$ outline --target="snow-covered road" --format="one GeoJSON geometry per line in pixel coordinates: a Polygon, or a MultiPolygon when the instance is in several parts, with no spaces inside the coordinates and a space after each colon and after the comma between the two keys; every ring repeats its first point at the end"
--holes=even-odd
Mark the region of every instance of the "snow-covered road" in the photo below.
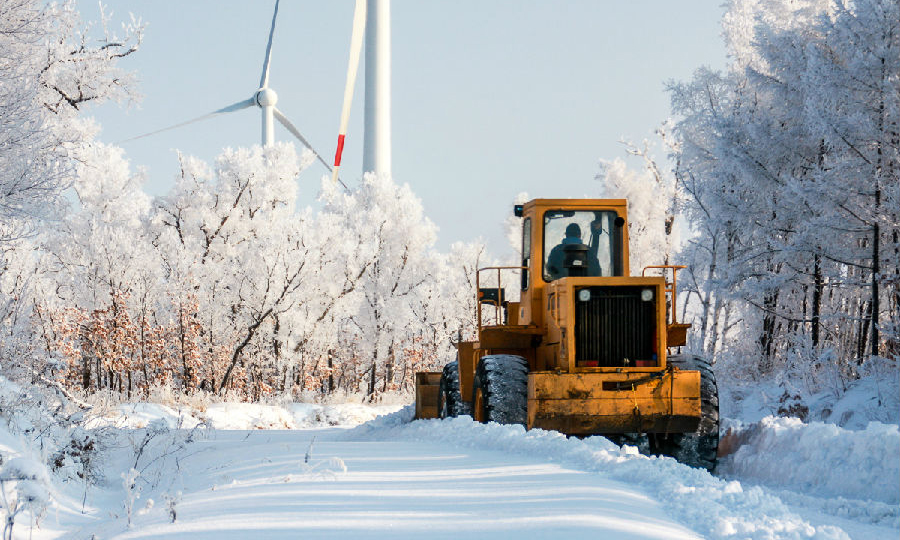
{"type": "MultiPolygon", "coordinates": [[[[409,407],[354,427],[291,429],[224,429],[244,425],[280,425],[299,428],[314,420],[353,416],[348,408],[339,413],[294,409],[292,414],[237,405],[207,411],[217,428],[195,434],[194,441],[180,446],[185,430],[164,430],[149,443],[137,465],[142,472],[135,485],[144,491],[133,505],[132,527],[127,527],[126,502],[129,492],[115,475],[129,469],[145,432],[120,429],[121,448],[107,452],[107,485],[89,491],[84,511],[77,483],[66,484],[56,495],[57,507],[46,516],[34,538],[108,539],[147,538],[457,538],[461,533],[472,537],[511,538],[576,538],[600,535],[611,538],[799,538],[880,540],[900,536],[898,426],[874,424],[866,431],[849,431],[823,424],[809,425],[785,418],[760,421],[746,436],[737,461],[724,461],[719,478],[668,459],[643,456],[630,447],[621,448],[600,437],[570,440],[555,432],[474,423],[468,418],[411,422],[409,407]]],[[[128,411],[130,420],[160,422],[159,411],[150,409],[128,411]]],[[[26,539],[26,526],[17,535],[26,539]]]]}
{"type": "Polygon", "coordinates": [[[158,508],[135,518],[133,530],[125,530],[122,520],[85,526],[67,537],[164,539],[169,538],[458,538],[461,533],[496,538],[585,537],[605,532],[609,537],[645,539],[696,538],[700,536],[667,517],[660,505],[639,488],[546,461],[540,456],[523,456],[488,450],[464,450],[433,442],[391,442],[348,439],[341,429],[298,431],[219,432],[194,449],[198,452],[180,464],[185,472],[182,499],[177,505],[177,521],[172,524],[165,508],[158,508]],[[303,462],[312,437],[316,437],[309,464],[303,462]]]}

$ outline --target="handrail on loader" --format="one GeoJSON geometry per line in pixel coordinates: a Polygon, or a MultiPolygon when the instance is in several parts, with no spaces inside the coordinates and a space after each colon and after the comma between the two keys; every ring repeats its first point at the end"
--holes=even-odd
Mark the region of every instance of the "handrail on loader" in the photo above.
{"type": "Polygon", "coordinates": [[[486,267],[477,269],[476,274],[476,315],[479,330],[487,325],[482,325],[482,303],[490,303],[496,306],[495,321],[496,325],[501,325],[501,310],[506,302],[504,296],[501,278],[501,270],[528,270],[528,268],[523,266],[498,266],[496,267],[486,267]],[[497,297],[495,301],[484,299],[482,290],[480,286],[480,276],[482,271],[488,271],[491,270],[497,270],[497,297]]]}
{"type": "Polygon", "coordinates": [[[687,267],[684,265],[652,265],[644,267],[642,271],[642,276],[646,276],[646,271],[649,269],[661,269],[665,280],[667,268],[672,270],[672,282],[666,281],[665,293],[671,295],[671,304],[670,324],[674,325],[677,324],[676,299],[677,297],[677,271],[687,267]]]}

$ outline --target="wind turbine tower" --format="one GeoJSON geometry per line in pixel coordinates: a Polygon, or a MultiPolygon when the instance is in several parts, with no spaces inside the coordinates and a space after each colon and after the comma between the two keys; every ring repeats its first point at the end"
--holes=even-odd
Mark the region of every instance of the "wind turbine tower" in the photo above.
{"type": "Polygon", "coordinates": [[[374,172],[378,174],[391,174],[391,51],[390,0],[367,0],[367,7],[365,65],[365,101],[364,124],[363,172],[374,172]]]}

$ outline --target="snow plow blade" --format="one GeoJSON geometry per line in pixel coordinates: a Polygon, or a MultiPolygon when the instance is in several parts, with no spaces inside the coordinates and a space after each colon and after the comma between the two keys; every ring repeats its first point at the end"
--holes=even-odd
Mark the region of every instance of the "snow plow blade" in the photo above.
{"type": "Polygon", "coordinates": [[[555,430],[570,435],[588,435],[610,433],[688,433],[696,430],[701,420],[700,373],[695,371],[668,370],[663,372],[599,373],[573,373],[533,372],[528,374],[528,428],[555,430]]]}
{"type": "Polygon", "coordinates": [[[725,432],[720,435],[719,443],[717,451],[717,457],[722,458],[734,453],[742,446],[750,441],[753,437],[757,436],[759,429],[759,422],[744,428],[729,427],[725,432]]]}
{"type": "Polygon", "coordinates": [[[416,374],[416,394],[415,415],[416,419],[423,419],[438,418],[438,397],[441,372],[420,372],[416,374]]]}

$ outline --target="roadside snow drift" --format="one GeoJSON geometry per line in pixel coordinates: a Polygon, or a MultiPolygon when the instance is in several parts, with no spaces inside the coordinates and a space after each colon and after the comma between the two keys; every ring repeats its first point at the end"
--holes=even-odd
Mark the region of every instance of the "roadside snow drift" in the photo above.
{"type": "Polygon", "coordinates": [[[900,430],[898,426],[872,422],[862,431],[845,430],[835,425],[818,422],[806,424],[795,418],[766,417],[757,423],[745,427],[739,425],[732,428],[742,444],[735,452],[721,461],[718,470],[721,474],[805,493],[815,493],[819,496],[851,498],[876,501],[893,505],[900,504],[900,430]]]}
{"type": "Polygon", "coordinates": [[[237,402],[213,403],[201,411],[183,407],[176,408],[152,403],[126,403],[118,405],[102,414],[90,414],[86,422],[87,427],[145,428],[155,421],[162,421],[171,429],[180,428],[191,429],[201,424],[220,430],[291,429],[318,428],[328,426],[355,426],[384,414],[396,411],[401,405],[330,404],[290,403],[283,405],[271,405],[237,402]]]}
{"type": "Polygon", "coordinates": [[[666,457],[650,457],[642,455],[633,447],[620,447],[601,437],[570,439],[559,433],[535,429],[527,432],[522,427],[475,423],[468,417],[444,420],[425,420],[408,423],[413,413],[410,407],[398,412],[365,424],[345,434],[347,440],[380,440],[437,441],[468,448],[498,450],[517,455],[539,456],[541,460],[572,466],[580,470],[599,473],[604,477],[640,487],[654,499],[660,501],[669,515],[708,538],[740,538],[744,539],[801,538],[833,539],[849,537],[843,530],[832,526],[813,526],[796,514],[777,497],[758,487],[744,488],[739,481],[728,481],[714,477],[703,470],[691,468],[666,457]]]}

